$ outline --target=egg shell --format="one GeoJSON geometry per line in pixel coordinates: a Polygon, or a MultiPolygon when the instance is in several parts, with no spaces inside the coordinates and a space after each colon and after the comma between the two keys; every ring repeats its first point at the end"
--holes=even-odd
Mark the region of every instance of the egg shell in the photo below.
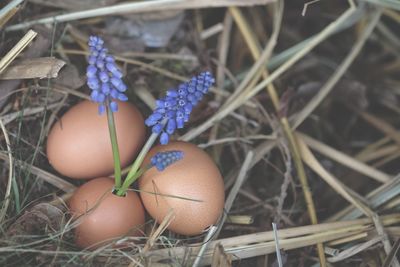
{"type": "MultiPolygon", "coordinates": [[[[71,178],[84,179],[107,176],[113,173],[114,167],[111,143],[110,138],[107,120],[107,114],[98,115],[98,104],[88,101],[83,101],[74,106],[70,109],[55,123],[50,132],[47,141],[47,154],[50,164],[60,173],[71,178]]],[[[127,166],[131,162],[143,143],[145,135],[145,129],[143,117],[135,106],[126,102],[118,102],[118,111],[114,112],[114,116],[121,162],[122,167],[127,166]]]]}
{"type": "Polygon", "coordinates": [[[75,230],[75,239],[76,243],[79,247],[86,248],[90,247],[92,249],[108,243],[113,239],[127,234],[133,236],[141,236],[143,227],[145,220],[144,209],[140,199],[137,193],[132,191],[128,191],[125,197],[116,196],[112,192],[114,185],[114,179],[102,177],[91,180],[84,184],[75,191],[68,204],[73,217],[79,219],[79,223],[75,230]]]}
{"type": "Polygon", "coordinates": [[[160,224],[172,207],[175,217],[167,228],[176,233],[186,235],[195,235],[200,234],[209,226],[215,224],[222,213],[224,205],[224,186],[222,177],[216,165],[206,152],[192,144],[184,142],[171,142],[167,145],[160,145],[155,147],[150,150],[144,161],[144,165],[149,164],[150,158],[158,152],[172,150],[179,150],[184,152],[183,159],[169,166],[164,171],[159,171],[154,167],[147,171],[139,180],[139,185],[140,195],[145,208],[152,217],[160,224]],[[188,199],[181,199],[175,197],[183,197],[188,199]]]}

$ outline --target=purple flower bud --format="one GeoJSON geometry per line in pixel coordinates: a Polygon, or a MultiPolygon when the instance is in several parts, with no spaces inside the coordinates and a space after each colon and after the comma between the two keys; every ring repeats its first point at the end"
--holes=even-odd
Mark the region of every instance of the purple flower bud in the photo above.
{"type": "Polygon", "coordinates": [[[176,123],[174,119],[170,119],[170,121],[169,119],[166,127],[166,132],[171,135],[172,134],[173,134],[176,128],[176,123]]]}
{"type": "Polygon", "coordinates": [[[184,119],[182,118],[176,118],[176,124],[178,129],[182,129],[184,126],[184,119]]]}
{"type": "Polygon", "coordinates": [[[118,87],[115,88],[120,92],[125,92],[127,89],[126,85],[122,82],[123,83],[120,83],[118,87]]]}
{"type": "Polygon", "coordinates": [[[100,84],[97,78],[98,77],[90,77],[92,78],[88,78],[87,83],[88,87],[93,90],[98,90],[100,86],[100,84]]]}
{"type": "Polygon", "coordinates": [[[156,112],[157,112],[161,114],[165,114],[166,113],[166,109],[164,108],[157,108],[153,111],[156,112]]]}
{"type": "Polygon", "coordinates": [[[115,89],[111,89],[110,95],[113,99],[118,98],[119,92],[115,89]]]}
{"type": "Polygon", "coordinates": [[[99,92],[98,90],[93,90],[91,94],[91,97],[92,101],[97,102],[97,100],[99,92]]]}
{"type": "Polygon", "coordinates": [[[177,90],[169,90],[166,92],[166,96],[156,101],[156,108],[145,122],[147,126],[152,127],[152,131],[155,133],[161,133],[160,140],[160,144],[167,144],[169,140],[169,136],[173,134],[176,129],[184,128],[184,123],[188,121],[193,108],[203,97],[203,92],[207,92],[210,86],[213,84],[214,80],[210,72],[204,72],[199,75],[186,82],[179,85],[177,90]],[[162,124],[164,120],[168,120],[166,124],[162,124]]]}
{"type": "Polygon", "coordinates": [[[160,144],[164,145],[168,144],[169,140],[169,136],[166,132],[162,132],[160,138],[160,144]]]}
{"type": "Polygon", "coordinates": [[[172,119],[176,117],[176,111],[174,110],[168,110],[166,113],[166,117],[170,119],[172,119]]]}
{"type": "Polygon", "coordinates": [[[114,77],[112,77],[110,81],[115,88],[118,89],[118,86],[123,83],[121,79],[114,77]]]}
{"type": "Polygon", "coordinates": [[[111,56],[108,55],[105,59],[106,62],[113,63],[115,62],[115,59],[111,56]]]}
{"type": "Polygon", "coordinates": [[[109,105],[112,112],[114,112],[118,111],[118,106],[116,102],[115,101],[111,101],[109,105]]]}
{"type": "Polygon", "coordinates": [[[168,90],[166,94],[169,98],[170,97],[176,98],[178,96],[178,92],[175,90],[168,90]]]}
{"type": "Polygon", "coordinates": [[[102,60],[97,59],[96,64],[97,68],[99,68],[101,70],[105,69],[104,68],[104,61],[102,60]]]}
{"type": "Polygon", "coordinates": [[[98,114],[101,115],[105,112],[105,109],[106,111],[105,105],[100,104],[98,107],[98,114]]]}
{"type": "Polygon", "coordinates": [[[108,72],[102,71],[99,72],[99,77],[100,81],[102,81],[104,83],[108,82],[110,78],[108,74],[106,73],[108,72]]]}
{"type": "Polygon", "coordinates": [[[94,65],[96,63],[97,57],[93,55],[92,55],[88,57],[88,62],[90,65],[94,65]]]}
{"type": "Polygon", "coordinates": [[[163,126],[162,125],[158,123],[159,124],[154,125],[152,128],[152,132],[155,133],[159,134],[162,130],[163,126]]]}
{"type": "Polygon", "coordinates": [[[179,99],[178,102],[179,107],[180,106],[184,106],[186,104],[186,100],[184,99],[179,99]]]}
{"type": "Polygon", "coordinates": [[[127,96],[121,92],[126,92],[127,88],[122,79],[122,73],[118,68],[113,57],[108,54],[108,50],[104,46],[104,41],[100,38],[96,36],[90,36],[88,42],[90,53],[88,59],[89,65],[86,72],[87,78],[87,84],[90,89],[92,89],[91,95],[91,99],[95,102],[99,103],[99,114],[104,113],[105,112],[107,105],[113,113],[119,109],[117,103],[115,100],[126,101],[128,100],[127,96]]]}
{"type": "Polygon", "coordinates": [[[157,120],[153,120],[149,118],[148,117],[145,121],[145,125],[149,127],[151,126],[155,126],[153,125],[158,124],[158,121],[157,120]]]}
{"type": "Polygon", "coordinates": [[[128,100],[128,98],[125,94],[121,93],[119,93],[117,98],[121,101],[124,102],[128,100]]]}
{"type": "Polygon", "coordinates": [[[101,87],[101,90],[103,94],[108,95],[109,95],[111,90],[109,84],[107,83],[103,83],[101,87]]]}
{"type": "Polygon", "coordinates": [[[99,92],[97,97],[97,101],[95,102],[102,103],[104,102],[106,97],[105,94],[104,94],[100,92],[99,92]]]}
{"type": "Polygon", "coordinates": [[[91,65],[90,64],[87,68],[87,70],[86,74],[88,78],[91,78],[95,77],[97,70],[97,68],[95,66],[91,65]]]}
{"type": "Polygon", "coordinates": [[[190,114],[193,108],[192,104],[188,103],[184,106],[184,110],[186,114],[190,114]]]}
{"type": "Polygon", "coordinates": [[[162,171],[169,166],[180,160],[184,157],[184,153],[181,151],[166,151],[164,152],[159,152],[152,157],[150,161],[152,166],[156,167],[158,171],[162,171]]]}

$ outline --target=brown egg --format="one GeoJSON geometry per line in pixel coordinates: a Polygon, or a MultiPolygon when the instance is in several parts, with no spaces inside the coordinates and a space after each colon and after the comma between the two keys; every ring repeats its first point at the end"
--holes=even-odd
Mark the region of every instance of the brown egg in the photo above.
{"type": "Polygon", "coordinates": [[[162,221],[172,207],[175,216],[168,228],[177,233],[187,235],[194,235],[202,233],[209,226],[216,223],[223,210],[224,204],[224,186],[222,177],[217,167],[211,158],[202,150],[195,145],[184,142],[172,142],[167,145],[154,147],[146,157],[144,164],[148,164],[153,155],[158,152],[172,150],[179,150],[184,152],[183,159],[169,166],[164,171],[159,171],[155,168],[152,168],[143,175],[139,181],[140,196],[147,211],[159,224],[162,221]],[[175,197],[182,197],[187,199],[184,199],[175,197]]]}
{"type": "Polygon", "coordinates": [[[138,236],[142,235],[142,228],[145,222],[144,211],[141,201],[137,193],[132,191],[128,191],[125,197],[116,196],[112,192],[114,184],[114,180],[110,178],[96,178],[84,184],[75,191],[68,203],[70,210],[74,217],[78,219],[79,224],[75,229],[75,237],[77,245],[83,248],[89,247],[94,248],[112,241],[111,239],[125,235],[138,236]]]}
{"type": "MultiPolygon", "coordinates": [[[[50,164],[59,172],[64,175],[72,178],[85,179],[109,175],[113,173],[114,168],[112,150],[106,114],[98,115],[98,104],[88,101],[84,101],[74,106],[63,115],[59,121],[57,121],[50,131],[47,142],[47,154],[50,164]]],[[[118,143],[122,167],[127,166],[131,162],[143,143],[145,135],[145,128],[143,118],[141,114],[136,107],[129,103],[125,102],[118,102],[119,110],[114,113],[118,143]]]]}

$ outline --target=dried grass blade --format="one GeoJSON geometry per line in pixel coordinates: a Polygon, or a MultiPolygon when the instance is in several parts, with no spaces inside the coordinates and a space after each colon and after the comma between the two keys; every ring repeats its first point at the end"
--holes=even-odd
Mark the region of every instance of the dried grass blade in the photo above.
{"type": "Polygon", "coordinates": [[[273,2],[273,0],[211,0],[197,1],[199,0],[155,0],[151,1],[129,2],[104,7],[81,11],[74,12],[35,20],[22,23],[11,26],[6,29],[8,31],[12,31],[22,29],[37,24],[44,24],[58,22],[64,22],[90,18],[104,16],[119,14],[153,12],[169,10],[191,9],[206,8],[211,8],[231,6],[243,6],[264,5],[273,2]]]}
{"type": "Polygon", "coordinates": [[[227,214],[228,214],[239,191],[244,181],[247,176],[247,173],[251,167],[251,163],[253,159],[254,153],[255,152],[252,151],[248,152],[234,184],[225,202],[224,211],[222,217],[218,223],[218,228],[215,234],[212,239],[213,239],[217,238],[227,218],[227,214]]]}
{"type": "MultiPolygon", "coordinates": [[[[23,167],[28,167],[30,171],[30,173],[35,175],[52,185],[56,187],[65,192],[70,192],[74,191],[76,187],[72,184],[54,175],[39,168],[35,166],[29,165],[19,160],[14,159],[15,164],[17,164],[23,167]]],[[[8,162],[8,157],[6,153],[0,152],[0,159],[2,159],[8,162]]]]}
{"type": "Polygon", "coordinates": [[[278,68],[265,79],[254,87],[250,87],[239,94],[231,101],[227,101],[216,114],[202,124],[188,132],[180,138],[183,140],[188,141],[196,137],[211,127],[214,123],[223,119],[233,111],[242,105],[273,81],[285,72],[292,66],[306,55],[328,37],[339,27],[340,27],[352,18],[352,16],[356,13],[357,9],[352,6],[344,12],[341,16],[329,25],[312,39],[308,43],[304,48],[299,51],[290,58],[282,65],[278,68]]]}
{"type": "Polygon", "coordinates": [[[358,172],[363,174],[368,177],[372,178],[379,182],[384,183],[389,181],[393,178],[387,174],[369,166],[364,163],[357,160],[349,156],[314,139],[302,133],[297,132],[297,135],[311,148],[328,157],[358,172]]]}
{"type": "Polygon", "coordinates": [[[400,133],[392,126],[388,123],[376,116],[366,112],[358,111],[358,114],[365,120],[373,126],[378,130],[386,134],[387,135],[396,142],[399,147],[400,145],[400,133]]]}
{"type": "Polygon", "coordinates": [[[19,5],[25,0],[12,0],[5,6],[0,10],[0,20],[1,20],[11,12],[19,5]]]}
{"type": "Polygon", "coordinates": [[[338,262],[344,260],[361,252],[367,249],[372,246],[381,241],[381,239],[379,236],[360,244],[358,244],[347,249],[342,251],[336,255],[327,259],[330,262],[338,262]]]}
{"type": "MultiPolygon", "coordinates": [[[[365,218],[351,221],[314,225],[304,226],[285,229],[280,229],[279,234],[281,239],[280,244],[282,249],[288,250],[312,245],[323,242],[340,239],[346,237],[362,233],[369,233],[373,225],[371,218],[365,218]]],[[[227,253],[236,255],[233,259],[241,259],[273,253],[275,252],[275,243],[273,240],[273,231],[264,232],[221,239],[211,242],[207,250],[204,255],[202,264],[210,264],[215,246],[219,243],[223,245],[227,253]]],[[[152,250],[150,255],[153,262],[161,261],[172,257],[181,257],[186,251],[185,247],[177,247],[169,249],[152,250]]],[[[382,221],[385,226],[400,222],[400,214],[387,215],[382,217],[382,221]]],[[[193,247],[193,255],[198,254],[199,247],[193,247]]]]}
{"type": "Polygon", "coordinates": [[[20,40],[0,61],[0,75],[7,67],[22,51],[35,37],[38,34],[32,30],[29,30],[20,40]]]}
{"type": "Polygon", "coordinates": [[[400,247],[400,238],[398,238],[393,247],[391,251],[385,260],[383,266],[381,267],[390,267],[390,266],[395,258],[398,251],[399,251],[400,247]]]}
{"type": "Polygon", "coordinates": [[[301,153],[303,161],[312,169],[339,194],[348,201],[356,207],[366,215],[368,216],[372,216],[372,211],[365,204],[360,201],[361,197],[354,198],[358,195],[354,192],[353,192],[343,184],[335,177],[330,173],[320,164],[299,135],[296,135],[297,141],[300,148],[301,153]]]}
{"type": "Polygon", "coordinates": [[[359,54],[367,40],[370,38],[372,32],[378,23],[380,19],[382,12],[381,10],[375,10],[369,23],[365,28],[360,37],[353,46],[350,52],[335,71],[334,73],[324,85],[306,106],[296,116],[295,121],[293,124],[293,128],[297,128],[315,109],[322,101],[331,91],[337,83],[346,72],[352,63],[359,54]]]}
{"type": "Polygon", "coordinates": [[[9,168],[9,174],[7,182],[7,186],[5,192],[4,199],[4,203],[0,211],[0,224],[3,220],[7,212],[8,207],[10,203],[11,191],[13,179],[13,159],[9,137],[4,125],[1,119],[0,120],[0,127],[2,131],[6,142],[8,158],[9,168]]]}
{"type": "MultiPolygon", "coordinates": [[[[382,185],[378,188],[369,193],[366,197],[369,204],[371,208],[375,209],[378,207],[400,195],[400,175],[398,175],[390,181],[382,185]]],[[[347,220],[354,219],[362,215],[360,211],[355,209],[353,206],[349,206],[327,219],[327,221],[347,220]]]]}

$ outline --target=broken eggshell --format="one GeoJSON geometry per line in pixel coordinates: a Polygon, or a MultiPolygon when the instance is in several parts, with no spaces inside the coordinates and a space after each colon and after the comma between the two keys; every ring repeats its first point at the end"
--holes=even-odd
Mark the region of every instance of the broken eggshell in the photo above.
{"type": "MultiPolygon", "coordinates": [[[[49,134],[47,142],[47,154],[50,164],[60,173],[71,178],[84,179],[107,176],[113,173],[114,165],[111,143],[106,114],[98,115],[98,104],[88,101],[84,101],[74,106],[63,115],[53,126],[49,134]]],[[[141,114],[136,107],[129,103],[125,102],[118,102],[119,111],[114,112],[114,117],[121,163],[121,167],[124,167],[131,163],[143,143],[145,135],[145,128],[143,118],[141,114]]]]}
{"type": "Polygon", "coordinates": [[[68,202],[71,213],[78,223],[75,229],[75,240],[77,245],[82,248],[89,248],[93,249],[106,244],[123,235],[136,236],[141,236],[144,223],[145,222],[144,211],[141,201],[137,193],[133,191],[128,191],[124,197],[118,196],[112,193],[114,186],[114,180],[110,178],[97,178],[87,182],[76,190],[68,202]]]}
{"type": "Polygon", "coordinates": [[[186,142],[171,142],[167,145],[160,145],[151,149],[144,160],[143,167],[150,163],[150,158],[158,152],[169,151],[173,150],[178,151],[183,151],[183,158],[169,166],[162,171],[152,168],[145,172],[139,180],[139,189],[143,204],[150,215],[160,224],[172,208],[175,216],[168,227],[168,229],[176,233],[186,235],[195,235],[200,234],[207,228],[216,223],[223,211],[224,203],[224,185],[222,177],[216,165],[206,152],[194,145],[186,142]]]}

